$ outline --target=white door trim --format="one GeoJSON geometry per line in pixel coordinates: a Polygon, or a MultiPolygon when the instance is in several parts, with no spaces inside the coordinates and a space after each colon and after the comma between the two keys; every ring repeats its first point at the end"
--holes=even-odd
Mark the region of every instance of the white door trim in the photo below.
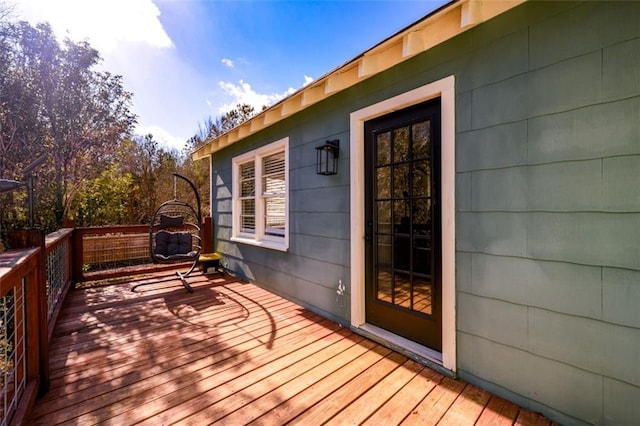
{"type": "Polygon", "coordinates": [[[453,75],[361,109],[350,114],[350,177],[351,199],[350,203],[351,249],[351,326],[358,328],[372,329],[366,325],[365,306],[365,270],[364,181],[364,122],[385,115],[434,98],[441,98],[441,182],[442,188],[441,201],[442,237],[442,366],[452,371],[456,371],[455,286],[455,79],[453,75]]]}

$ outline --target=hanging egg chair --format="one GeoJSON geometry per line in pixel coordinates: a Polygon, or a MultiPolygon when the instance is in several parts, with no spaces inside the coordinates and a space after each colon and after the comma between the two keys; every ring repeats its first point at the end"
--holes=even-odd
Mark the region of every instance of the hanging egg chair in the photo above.
{"type": "MultiPolygon", "coordinates": [[[[187,277],[196,269],[202,249],[202,222],[200,197],[194,184],[189,179],[175,172],[173,176],[174,190],[174,198],[163,203],[158,207],[151,219],[149,230],[149,248],[151,259],[154,263],[162,264],[183,263],[191,263],[190,267],[186,272],[176,271],[177,275],[188,292],[192,293],[193,289],[187,281],[187,277]],[[196,203],[195,207],[183,200],[179,200],[177,196],[177,188],[178,178],[186,182],[195,195],[196,203]]],[[[132,292],[138,287],[151,283],[143,283],[133,287],[132,292]]]]}

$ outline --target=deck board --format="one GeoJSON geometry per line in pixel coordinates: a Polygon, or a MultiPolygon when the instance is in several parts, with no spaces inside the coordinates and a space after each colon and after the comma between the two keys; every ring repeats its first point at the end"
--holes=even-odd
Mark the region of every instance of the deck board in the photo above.
{"type": "Polygon", "coordinates": [[[455,425],[461,425],[475,423],[489,401],[491,395],[486,391],[472,385],[468,384],[451,407],[443,417],[438,425],[444,425],[448,426],[455,425]]]}
{"type": "Polygon", "coordinates": [[[365,351],[363,354],[355,358],[315,383],[309,386],[271,410],[249,423],[256,425],[280,425],[289,422],[308,408],[321,403],[326,396],[331,394],[335,389],[339,388],[360,374],[367,368],[377,362],[390,351],[368,340],[363,340],[361,346],[365,351]]]}
{"type": "Polygon", "coordinates": [[[507,426],[513,424],[518,414],[518,406],[508,401],[493,395],[476,423],[477,426],[507,426]]]}
{"type": "Polygon", "coordinates": [[[72,290],[66,299],[50,346],[51,384],[49,391],[38,400],[29,420],[32,425],[79,424],[86,425],[171,424],[198,425],[215,423],[270,425],[293,424],[457,424],[551,424],[548,420],[464,382],[448,378],[312,312],[256,286],[228,277],[208,277],[199,274],[189,279],[196,292],[188,294],[171,272],[159,272],[107,285],[72,290]],[[130,288],[139,283],[154,283],[132,292],[130,288]]]}
{"type": "Polygon", "coordinates": [[[408,359],[388,374],[374,386],[352,403],[341,411],[339,415],[331,419],[327,424],[334,425],[339,425],[344,423],[355,424],[361,424],[369,418],[380,406],[384,405],[387,401],[419,372],[420,366],[414,361],[408,359]]]}
{"type": "Polygon", "coordinates": [[[425,394],[428,393],[440,383],[444,376],[426,367],[422,367],[417,374],[370,417],[367,420],[364,424],[373,426],[385,424],[400,424],[419,403],[423,399],[425,394]]]}
{"type": "Polygon", "coordinates": [[[401,424],[404,425],[436,425],[447,412],[455,400],[463,390],[466,385],[465,383],[445,377],[433,390],[431,390],[412,412],[405,419],[401,424]]]}

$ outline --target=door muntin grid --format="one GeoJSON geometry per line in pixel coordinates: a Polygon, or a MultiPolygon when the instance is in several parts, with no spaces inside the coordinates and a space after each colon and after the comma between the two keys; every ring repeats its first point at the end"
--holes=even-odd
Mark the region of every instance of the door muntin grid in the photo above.
{"type": "Polygon", "coordinates": [[[432,252],[434,207],[432,169],[433,147],[431,141],[431,121],[423,119],[392,128],[374,132],[374,191],[373,210],[375,243],[374,250],[376,300],[422,315],[429,316],[433,314],[432,252]]]}

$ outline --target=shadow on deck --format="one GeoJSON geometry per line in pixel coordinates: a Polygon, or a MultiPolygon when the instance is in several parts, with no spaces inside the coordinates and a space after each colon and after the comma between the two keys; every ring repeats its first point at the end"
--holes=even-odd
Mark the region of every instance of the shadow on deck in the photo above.
{"type": "Polygon", "coordinates": [[[74,290],[67,296],[50,348],[51,388],[36,404],[28,424],[181,424],[200,425],[218,422],[225,424],[361,424],[551,424],[546,419],[464,382],[450,379],[267,291],[228,276],[211,278],[198,274],[189,279],[196,292],[188,295],[173,273],[165,272],[102,286],[74,290]],[[143,282],[155,282],[132,293],[130,288],[143,282]]]}

